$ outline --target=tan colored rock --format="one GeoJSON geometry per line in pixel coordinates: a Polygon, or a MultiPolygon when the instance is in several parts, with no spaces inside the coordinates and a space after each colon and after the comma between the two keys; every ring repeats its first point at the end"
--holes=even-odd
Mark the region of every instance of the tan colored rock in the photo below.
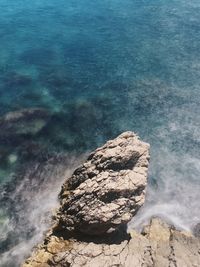
{"type": "Polygon", "coordinates": [[[46,249],[49,253],[53,254],[57,254],[56,253],[65,251],[70,248],[70,244],[67,240],[63,240],[63,238],[59,238],[55,236],[51,236],[49,239],[48,243],[47,244],[46,249]]]}
{"type": "Polygon", "coordinates": [[[24,263],[23,267],[47,267],[49,266],[48,262],[52,259],[52,254],[48,252],[47,253],[46,247],[44,248],[38,248],[33,254],[32,258],[31,258],[27,261],[24,263]]]}
{"type": "Polygon", "coordinates": [[[59,219],[59,227],[68,230],[77,230],[83,233],[91,235],[100,235],[107,232],[112,228],[114,230],[123,225],[127,224],[138,210],[144,204],[145,196],[145,192],[147,181],[147,172],[149,160],[149,145],[139,140],[138,136],[131,132],[127,132],[122,134],[115,139],[107,142],[104,146],[100,147],[89,156],[87,161],[75,171],[71,178],[68,179],[64,185],[60,196],[62,200],[61,205],[59,219]],[[65,194],[68,190],[69,194],[65,194]]]}
{"type": "Polygon", "coordinates": [[[125,225],[134,215],[144,202],[148,163],[149,159],[149,145],[141,142],[135,134],[130,132],[126,132],[115,139],[106,143],[106,144],[92,153],[84,164],[76,170],[70,179],[66,181],[62,189],[61,196],[61,207],[57,216],[57,226],[50,231],[44,242],[26,262],[23,267],[130,267],[200,267],[200,239],[194,236],[190,233],[182,232],[174,229],[174,227],[157,218],[153,218],[140,234],[134,230],[128,235],[119,227],[125,225]]]}
{"type": "MultiPolygon", "coordinates": [[[[78,267],[82,266],[89,267],[112,267],[116,266],[129,267],[200,267],[200,240],[188,233],[181,232],[176,230],[159,219],[154,218],[141,234],[134,231],[131,232],[131,239],[123,240],[119,243],[113,243],[109,244],[105,242],[101,243],[90,242],[72,239],[70,241],[70,245],[66,251],[61,251],[49,257],[48,266],[63,266],[78,267]]],[[[37,266],[44,267],[47,265],[34,265],[38,257],[29,258],[29,265],[25,265],[22,267],[28,267],[37,266]]],[[[48,244],[42,248],[41,256],[44,253],[45,247],[47,250],[48,244]]]]}

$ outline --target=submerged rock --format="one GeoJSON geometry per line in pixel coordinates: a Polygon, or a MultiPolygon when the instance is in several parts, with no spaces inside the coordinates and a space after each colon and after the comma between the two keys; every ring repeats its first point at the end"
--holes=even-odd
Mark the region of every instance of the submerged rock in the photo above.
{"type": "Polygon", "coordinates": [[[37,134],[47,123],[50,117],[50,113],[47,110],[39,108],[31,108],[29,109],[23,109],[18,111],[10,112],[6,114],[2,117],[0,119],[0,129],[1,127],[0,136],[0,140],[3,139],[9,141],[9,139],[20,137],[20,136],[33,135],[37,134]]]}
{"type": "Polygon", "coordinates": [[[147,181],[147,172],[149,160],[149,144],[142,142],[133,132],[127,132],[122,134],[114,140],[108,142],[103,146],[99,148],[90,155],[85,163],[75,171],[71,178],[69,178],[63,186],[60,196],[62,204],[58,215],[60,228],[70,230],[76,230],[89,235],[100,235],[109,231],[113,231],[122,226],[126,226],[140,207],[144,204],[145,196],[145,192],[147,181]]]}
{"type": "Polygon", "coordinates": [[[6,88],[11,88],[18,87],[29,86],[31,84],[32,80],[31,76],[13,71],[11,72],[6,73],[4,78],[3,81],[6,86],[6,88]]]}

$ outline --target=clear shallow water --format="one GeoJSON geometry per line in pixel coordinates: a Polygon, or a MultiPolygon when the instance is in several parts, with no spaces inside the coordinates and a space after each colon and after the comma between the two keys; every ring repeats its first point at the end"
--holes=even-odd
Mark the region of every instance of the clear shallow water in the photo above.
{"type": "MultiPolygon", "coordinates": [[[[46,128],[33,138],[35,142],[52,151],[71,153],[83,153],[94,148],[125,130],[132,130],[138,133],[143,139],[151,144],[151,163],[148,193],[146,205],[132,224],[136,227],[153,215],[161,215],[182,228],[189,229],[199,221],[200,207],[199,201],[200,179],[199,171],[200,145],[199,127],[200,123],[200,5],[199,1],[166,1],[162,0],[138,1],[131,0],[91,1],[57,1],[37,0],[33,2],[27,1],[0,0],[0,38],[0,115],[23,108],[43,107],[51,111],[54,115],[46,128]]],[[[19,162],[8,164],[6,158],[19,153],[21,143],[9,147],[8,152],[1,143],[2,160],[0,166],[1,184],[11,179],[19,162]]],[[[5,236],[13,226],[2,206],[1,219],[2,239],[6,240],[5,236]]],[[[23,237],[15,245],[14,255],[25,255],[27,251],[22,245],[28,238],[23,237]]],[[[60,182],[49,180],[57,185],[51,206],[47,205],[46,210],[56,205],[56,195],[59,190],[60,182]]],[[[44,210],[35,205],[35,211],[43,215],[44,210]]],[[[11,254],[4,254],[4,263],[11,254]]],[[[35,198],[39,197],[35,191],[35,198]]]]}

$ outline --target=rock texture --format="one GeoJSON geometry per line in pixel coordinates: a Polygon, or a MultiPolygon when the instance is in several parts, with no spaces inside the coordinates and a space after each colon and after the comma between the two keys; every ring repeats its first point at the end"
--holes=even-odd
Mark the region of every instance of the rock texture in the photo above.
{"type": "Polygon", "coordinates": [[[117,138],[111,141],[107,142],[104,146],[99,148],[91,154],[86,162],[73,173],[72,177],[67,180],[63,187],[60,196],[61,200],[61,207],[58,215],[59,219],[59,226],[63,229],[72,230],[76,230],[89,235],[100,235],[108,231],[112,231],[123,225],[127,224],[138,210],[144,204],[145,196],[145,192],[147,181],[147,173],[149,157],[149,145],[143,142],[132,132],[127,132],[122,134],[117,138]]]}
{"type": "Polygon", "coordinates": [[[134,231],[131,232],[131,237],[127,240],[123,240],[118,244],[114,244],[81,241],[76,239],[65,240],[61,237],[51,236],[46,240],[47,244],[40,247],[33,255],[22,267],[47,267],[51,266],[64,267],[78,267],[82,266],[89,267],[167,267],[200,267],[200,239],[196,238],[189,233],[181,232],[176,230],[159,219],[155,217],[143,231],[141,234],[134,231]]]}
{"type": "Polygon", "coordinates": [[[61,205],[59,210],[55,216],[55,225],[47,234],[42,244],[36,248],[33,254],[23,265],[23,267],[48,267],[52,266],[65,267],[78,267],[82,266],[89,267],[185,267],[196,267],[200,266],[200,240],[189,233],[181,232],[157,218],[152,219],[149,225],[145,227],[141,233],[134,231],[128,234],[124,231],[127,224],[144,202],[147,179],[147,173],[149,158],[149,145],[143,142],[132,132],[126,132],[115,139],[106,143],[91,154],[86,162],[76,170],[73,174],[63,185],[60,195],[60,201],[61,205]]]}

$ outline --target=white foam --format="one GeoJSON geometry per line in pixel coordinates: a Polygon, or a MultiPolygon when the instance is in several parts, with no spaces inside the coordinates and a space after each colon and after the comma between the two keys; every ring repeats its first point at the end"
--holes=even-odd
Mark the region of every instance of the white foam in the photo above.
{"type": "MultiPolygon", "coordinates": [[[[83,155],[81,155],[80,158],[76,158],[72,157],[68,161],[68,165],[60,167],[58,166],[56,170],[52,172],[47,170],[45,172],[47,176],[44,182],[33,195],[32,185],[34,184],[31,184],[28,190],[23,191],[23,198],[27,200],[28,204],[25,210],[20,210],[20,216],[26,216],[29,225],[23,225],[23,227],[27,228],[33,227],[34,231],[33,237],[27,239],[22,236],[20,241],[17,245],[13,246],[1,256],[0,266],[4,267],[7,266],[20,266],[20,265],[28,255],[30,255],[32,248],[43,240],[44,234],[51,225],[51,217],[54,211],[59,207],[58,196],[61,186],[66,178],[70,177],[72,172],[82,159],[83,155]],[[64,174],[62,169],[60,169],[64,167],[64,174]]],[[[15,194],[13,194],[13,199],[15,199],[15,195],[21,190],[25,188],[24,185],[27,181],[25,178],[21,183],[16,189],[15,194]]],[[[10,221],[4,221],[10,231],[14,227],[10,221]]],[[[37,179],[35,179],[35,183],[37,184],[37,179]]],[[[9,231],[6,232],[8,235],[9,231]]]]}

